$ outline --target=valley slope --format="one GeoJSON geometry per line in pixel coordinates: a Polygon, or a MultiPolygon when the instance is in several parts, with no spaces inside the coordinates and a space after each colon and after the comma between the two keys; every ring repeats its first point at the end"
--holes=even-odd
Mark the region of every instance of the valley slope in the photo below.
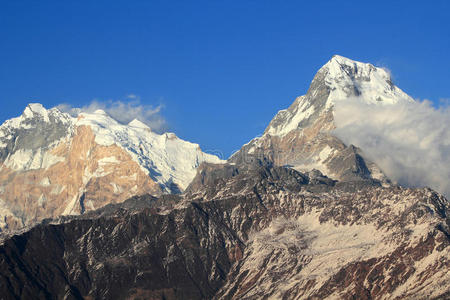
{"type": "Polygon", "coordinates": [[[444,197],[428,189],[385,188],[370,182],[335,182],[315,172],[303,174],[291,169],[268,166],[238,168],[229,166],[226,176],[203,172],[205,184],[190,188],[184,196],[138,197],[79,216],[69,216],[46,222],[7,240],[0,247],[0,291],[4,299],[29,298],[52,299],[93,299],[104,298],[127,299],[254,299],[263,298],[294,299],[445,299],[450,296],[449,274],[450,260],[449,204],[444,197]]]}

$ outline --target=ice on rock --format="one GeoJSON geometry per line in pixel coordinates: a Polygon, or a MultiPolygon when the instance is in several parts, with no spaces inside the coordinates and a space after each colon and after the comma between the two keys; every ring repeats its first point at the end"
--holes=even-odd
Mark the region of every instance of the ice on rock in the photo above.
{"type": "Polygon", "coordinates": [[[94,114],[103,115],[107,116],[108,115],[105,111],[101,109],[98,109],[93,112],[94,114]]]}
{"type": "Polygon", "coordinates": [[[26,118],[32,118],[36,116],[41,116],[44,120],[45,122],[49,122],[49,115],[47,110],[39,103],[30,103],[25,109],[23,113],[23,116],[26,118]]]}
{"type": "Polygon", "coordinates": [[[150,130],[150,127],[146,125],[146,124],[142,122],[137,119],[133,119],[132,121],[128,123],[128,126],[136,128],[146,129],[150,130]]]}
{"type": "Polygon", "coordinates": [[[87,125],[91,127],[96,135],[95,140],[98,144],[107,146],[115,144],[126,150],[134,160],[140,165],[142,170],[156,181],[168,189],[172,182],[176,184],[182,189],[186,188],[195,175],[197,166],[203,161],[215,163],[220,163],[222,162],[218,157],[208,154],[202,152],[198,144],[188,142],[177,138],[175,134],[171,133],[158,134],[151,131],[149,127],[139,120],[135,119],[126,125],[119,123],[105,113],[96,112],[92,113],[83,113],[83,118],[76,119],[76,126],[87,125]]]}
{"type": "MultiPolygon", "coordinates": [[[[82,112],[73,117],[54,108],[48,110],[38,103],[30,103],[25,109],[21,116],[8,120],[0,126],[0,148],[6,146],[11,132],[23,132],[23,130],[33,131],[36,125],[42,126],[42,121],[29,123],[29,119],[39,117],[45,121],[47,125],[56,130],[63,124],[67,130],[63,134],[62,139],[69,139],[75,133],[74,129],[79,126],[88,126],[94,131],[96,143],[105,146],[116,145],[124,149],[141,168],[147,174],[157,183],[169,192],[174,182],[181,189],[185,189],[195,175],[197,166],[203,162],[222,163],[218,157],[202,152],[198,144],[188,142],[180,139],[173,133],[156,134],[144,123],[136,119],[127,124],[120,124],[103,110],[99,109],[90,113],[82,112]]],[[[49,144],[41,145],[37,148],[30,149],[26,147],[15,151],[5,156],[5,165],[18,170],[46,168],[63,160],[47,151],[58,143],[59,139],[49,144]]]]}
{"type": "Polygon", "coordinates": [[[404,101],[410,102],[414,100],[400,89],[393,84],[390,74],[384,69],[373,65],[369,63],[358,62],[335,54],[332,59],[319,70],[319,72],[326,72],[325,82],[331,90],[329,97],[329,102],[333,102],[346,99],[350,97],[356,97],[362,101],[372,104],[393,104],[404,101]]]}
{"type": "Polygon", "coordinates": [[[392,83],[390,75],[385,69],[373,66],[372,64],[359,62],[338,55],[334,55],[318,72],[315,78],[321,78],[322,82],[311,90],[307,95],[298,97],[292,106],[287,110],[280,110],[276,116],[278,120],[267,129],[266,133],[271,135],[284,136],[293,130],[296,130],[301,122],[307,120],[314,115],[319,115],[320,111],[325,111],[333,108],[336,102],[355,98],[366,103],[377,105],[387,105],[402,102],[410,102],[414,100],[400,89],[392,83]],[[324,89],[329,89],[329,94],[323,103],[319,104],[310,102],[324,89]]]}

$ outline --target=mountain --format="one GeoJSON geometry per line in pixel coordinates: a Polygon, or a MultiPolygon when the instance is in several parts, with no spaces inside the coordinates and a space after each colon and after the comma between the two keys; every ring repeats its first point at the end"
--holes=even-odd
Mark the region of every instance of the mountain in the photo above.
{"type": "Polygon", "coordinates": [[[334,179],[350,181],[359,180],[375,180],[386,183],[388,180],[381,170],[372,162],[365,158],[361,150],[352,145],[346,145],[339,139],[333,135],[333,131],[336,127],[334,120],[334,106],[340,101],[346,101],[353,99],[376,105],[389,105],[401,102],[410,102],[414,100],[394,85],[388,72],[367,63],[357,62],[341,56],[335,55],[316,74],[305,96],[299,96],[289,108],[278,112],[265,130],[263,135],[252,140],[230,158],[229,162],[236,163],[250,162],[254,160],[269,160],[280,166],[286,165],[301,171],[308,171],[316,168],[329,177],[334,179]]]}
{"type": "MultiPolygon", "coordinates": [[[[137,120],[125,125],[118,124],[101,111],[72,118],[56,110],[47,110],[32,106],[18,119],[5,122],[0,141],[7,154],[1,154],[5,180],[22,176],[22,182],[10,185],[10,190],[22,191],[28,186],[59,184],[57,180],[79,179],[87,196],[76,198],[75,206],[65,204],[57,207],[84,207],[94,195],[98,196],[95,208],[80,215],[63,215],[43,220],[38,224],[3,236],[0,240],[0,295],[5,299],[297,299],[450,299],[450,203],[444,196],[428,188],[405,188],[391,182],[375,164],[364,157],[364,150],[345,144],[333,135],[335,107],[339,102],[355,99],[377,105],[414,101],[394,85],[385,70],[335,55],[316,75],[306,95],[300,97],[286,110],[280,111],[270,123],[262,136],[251,141],[226,162],[205,156],[191,165],[192,175],[183,182],[173,173],[173,180],[163,181],[166,170],[157,159],[171,157],[190,162],[191,154],[179,145],[190,144],[168,135],[156,135],[137,120]],[[149,174],[137,175],[143,194],[122,201],[126,194],[114,193],[113,183],[137,170],[149,170],[149,174]],[[60,170],[52,166],[60,166],[63,171],[53,178],[42,170],[60,170]],[[163,195],[163,191],[173,191],[172,183],[182,188],[182,193],[163,195]],[[39,111],[39,120],[30,122],[27,116],[39,111]],[[103,201],[102,195],[108,195],[108,201],[103,201]]],[[[12,199],[24,207],[36,205],[18,192],[12,199]]]]}
{"type": "Polygon", "coordinates": [[[147,125],[135,119],[128,124],[120,124],[100,109],[92,113],[81,113],[77,116],[73,117],[54,108],[47,110],[41,104],[33,103],[27,106],[21,116],[6,121],[0,127],[0,230],[12,230],[31,224],[44,218],[70,214],[78,214],[101,207],[107,204],[121,202],[134,195],[145,194],[160,195],[164,193],[178,193],[184,190],[195,175],[197,166],[204,161],[218,163],[222,162],[217,157],[203,152],[198,145],[181,140],[174,133],[156,134],[147,125]]]}
{"type": "Polygon", "coordinates": [[[256,299],[264,298],[285,299],[447,299],[450,295],[450,231],[449,200],[429,189],[407,189],[395,186],[385,187],[370,181],[341,182],[329,179],[317,172],[301,173],[289,168],[269,166],[238,166],[226,165],[225,169],[197,175],[195,186],[190,186],[185,194],[160,197],[140,196],[79,216],[68,216],[46,221],[28,231],[5,240],[0,247],[0,293],[4,299],[30,298],[49,299],[256,299]]]}

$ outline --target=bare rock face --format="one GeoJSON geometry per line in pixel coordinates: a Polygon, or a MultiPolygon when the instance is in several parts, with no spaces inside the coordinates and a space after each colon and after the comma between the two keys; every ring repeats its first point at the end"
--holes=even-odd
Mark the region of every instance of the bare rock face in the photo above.
{"type": "Polygon", "coordinates": [[[378,106],[413,100],[392,84],[387,71],[335,55],[316,75],[307,94],[296,99],[291,107],[278,113],[261,136],[248,143],[225,163],[200,151],[197,145],[185,142],[170,134],[157,135],[137,120],[125,125],[114,122],[103,112],[80,115],[76,120],[56,110],[47,110],[32,104],[21,117],[7,121],[0,129],[0,226],[15,228],[44,219],[41,223],[13,234],[6,231],[0,243],[0,294],[2,299],[315,299],[448,299],[450,295],[450,204],[446,198],[430,189],[403,188],[390,183],[377,166],[365,158],[362,151],[351,145],[346,145],[333,135],[335,103],[354,97],[378,106]],[[42,131],[42,137],[30,139],[42,131]],[[178,195],[163,195],[174,191],[178,195]]]}
{"type": "Polygon", "coordinates": [[[360,101],[377,105],[390,105],[395,103],[413,101],[410,97],[393,84],[389,75],[384,69],[377,68],[372,65],[354,61],[340,56],[335,56],[321,68],[315,76],[306,95],[298,97],[288,109],[279,111],[270,123],[262,136],[252,140],[230,158],[230,162],[239,164],[259,160],[268,160],[279,166],[287,165],[301,171],[319,170],[330,178],[347,181],[364,180],[376,180],[382,182],[389,181],[380,169],[372,162],[366,159],[360,149],[350,145],[346,145],[332,134],[335,127],[334,119],[334,107],[336,103],[350,99],[356,98],[360,101]]]}
{"type": "Polygon", "coordinates": [[[55,108],[48,110],[37,104],[30,104],[21,116],[7,121],[0,128],[0,233],[22,228],[44,219],[61,215],[81,214],[101,207],[110,203],[119,203],[135,195],[149,194],[180,193],[195,175],[196,168],[202,161],[221,162],[217,157],[203,153],[197,145],[179,139],[173,134],[160,135],[152,132],[145,124],[135,120],[126,125],[118,123],[102,111],[81,114],[75,118],[55,108]]]}
{"type": "Polygon", "coordinates": [[[23,225],[50,217],[71,214],[80,214],[103,206],[107,204],[121,202],[136,194],[150,193],[155,194],[161,194],[161,189],[150,177],[146,175],[124,150],[116,145],[106,146],[95,144],[95,137],[90,127],[81,126],[76,128],[74,135],[70,141],[62,142],[47,152],[56,157],[65,158],[49,167],[19,172],[5,166],[1,171],[0,176],[4,187],[3,198],[9,200],[7,204],[23,215],[23,225]]]}
{"type": "Polygon", "coordinates": [[[0,247],[0,293],[4,299],[33,298],[96,299],[100,298],[131,299],[251,299],[264,298],[295,299],[444,299],[450,295],[449,259],[450,255],[450,208],[448,200],[429,189],[406,189],[398,187],[383,187],[371,181],[341,182],[328,179],[316,170],[305,175],[289,168],[267,166],[227,166],[225,171],[218,168],[203,168],[185,195],[156,198],[148,196],[135,197],[120,204],[108,205],[101,209],[79,216],[68,216],[46,221],[26,232],[6,239],[0,247]]]}

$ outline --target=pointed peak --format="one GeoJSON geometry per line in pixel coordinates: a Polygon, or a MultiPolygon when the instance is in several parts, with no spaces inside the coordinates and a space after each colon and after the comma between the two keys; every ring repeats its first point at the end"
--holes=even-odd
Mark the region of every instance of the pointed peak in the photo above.
{"type": "Polygon", "coordinates": [[[98,109],[94,111],[93,114],[106,115],[108,115],[105,111],[101,109],[98,109]]]}
{"type": "Polygon", "coordinates": [[[410,97],[393,84],[390,72],[384,68],[380,67],[376,67],[372,64],[357,61],[338,55],[334,55],[319,71],[315,77],[316,82],[315,87],[326,86],[331,90],[329,99],[331,104],[337,100],[342,100],[351,97],[357,97],[361,100],[367,103],[378,104],[391,104],[400,101],[413,101],[410,97]]]}
{"type": "Polygon", "coordinates": [[[169,133],[164,133],[164,135],[167,140],[171,140],[178,139],[178,138],[175,133],[167,132],[169,133]]]}
{"type": "Polygon", "coordinates": [[[360,63],[360,62],[353,60],[343,56],[339,55],[336,54],[335,56],[334,54],[330,60],[330,62],[332,61],[341,63],[345,64],[349,64],[360,63]]]}
{"type": "Polygon", "coordinates": [[[358,61],[354,60],[338,55],[334,55],[322,68],[328,70],[328,73],[335,75],[346,75],[350,76],[359,75],[363,75],[368,76],[372,72],[379,72],[382,76],[386,77],[390,77],[388,73],[382,68],[378,68],[371,64],[358,61]]]}
{"type": "Polygon", "coordinates": [[[150,127],[146,125],[146,124],[135,118],[136,119],[134,119],[128,123],[128,126],[137,128],[146,129],[150,130],[150,127]]]}
{"type": "Polygon", "coordinates": [[[42,104],[38,103],[29,103],[25,109],[23,113],[23,115],[26,119],[36,117],[34,116],[39,116],[43,117],[45,121],[48,121],[48,111],[44,108],[42,104]]]}
{"type": "Polygon", "coordinates": [[[337,55],[333,55],[331,59],[329,60],[327,64],[332,63],[338,63],[341,65],[350,65],[348,66],[361,65],[370,66],[374,68],[376,68],[370,63],[361,62],[356,60],[355,60],[339,55],[335,54],[337,55]]]}
{"type": "Polygon", "coordinates": [[[49,113],[50,114],[54,116],[66,116],[64,117],[68,118],[70,117],[70,113],[65,112],[63,111],[58,107],[52,107],[52,108],[47,110],[49,113]]]}
{"type": "Polygon", "coordinates": [[[42,104],[38,103],[29,103],[27,106],[27,108],[29,108],[34,112],[38,113],[42,113],[43,111],[47,111],[42,104]]]}

